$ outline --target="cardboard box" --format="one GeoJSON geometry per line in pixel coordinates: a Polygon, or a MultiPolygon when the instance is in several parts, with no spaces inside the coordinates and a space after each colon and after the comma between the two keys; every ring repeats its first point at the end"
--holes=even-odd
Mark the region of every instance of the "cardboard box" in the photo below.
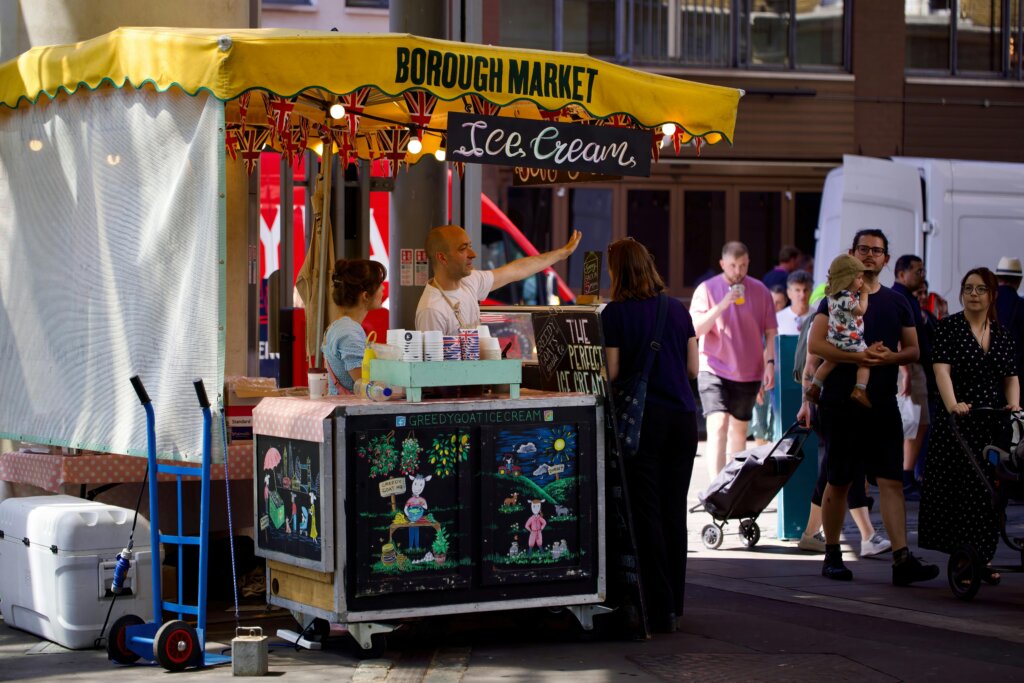
{"type": "Polygon", "coordinates": [[[251,441],[253,437],[252,426],[252,415],[254,407],[266,396],[285,396],[308,395],[308,390],[305,386],[278,390],[274,378],[256,377],[242,377],[236,376],[225,378],[225,415],[227,423],[229,441],[251,441]]]}

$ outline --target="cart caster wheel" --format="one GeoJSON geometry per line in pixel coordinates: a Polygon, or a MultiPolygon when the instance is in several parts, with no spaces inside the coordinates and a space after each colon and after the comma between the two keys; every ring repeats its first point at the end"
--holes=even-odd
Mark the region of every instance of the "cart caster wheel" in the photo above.
{"type": "Polygon", "coordinates": [[[321,643],[327,640],[330,635],[331,629],[330,621],[320,618],[315,618],[307,630],[307,634],[310,640],[321,643]]]}
{"type": "Polygon", "coordinates": [[[364,660],[377,659],[384,655],[387,645],[385,635],[375,635],[371,637],[371,648],[365,650],[357,641],[353,641],[355,644],[355,655],[357,659],[364,660]]]}
{"type": "Polygon", "coordinates": [[[198,635],[194,628],[184,621],[176,620],[163,624],[157,632],[154,641],[154,659],[162,666],[169,671],[181,671],[199,661],[202,656],[198,635]]]}
{"type": "Polygon", "coordinates": [[[973,548],[965,546],[952,553],[947,564],[947,580],[953,595],[959,599],[967,601],[972,599],[979,591],[981,584],[981,567],[973,548]]]}
{"type": "Polygon", "coordinates": [[[703,527],[701,535],[702,541],[706,548],[711,549],[716,549],[721,546],[723,539],[723,533],[720,528],[713,524],[709,524],[703,527]]]}
{"type": "Polygon", "coordinates": [[[756,545],[760,538],[760,532],[759,527],[754,520],[743,520],[740,524],[740,534],[743,545],[750,548],[756,545]]]}
{"type": "Polygon", "coordinates": [[[108,632],[106,643],[108,659],[120,664],[132,664],[139,659],[140,655],[128,648],[127,627],[143,624],[144,620],[135,614],[128,614],[120,617],[113,623],[108,632]]]}

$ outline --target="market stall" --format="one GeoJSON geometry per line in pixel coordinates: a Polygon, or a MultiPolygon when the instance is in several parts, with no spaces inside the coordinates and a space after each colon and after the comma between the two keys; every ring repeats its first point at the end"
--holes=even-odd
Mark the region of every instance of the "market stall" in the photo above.
{"type": "Polygon", "coordinates": [[[313,617],[345,624],[364,648],[380,648],[371,635],[388,631],[399,618],[545,606],[569,606],[587,627],[606,595],[604,529],[604,418],[594,395],[525,391],[518,399],[486,394],[478,398],[371,403],[346,396],[314,401],[290,398],[265,399],[253,414],[258,475],[255,479],[257,554],[267,558],[269,603],[291,609],[305,626],[313,617]]]}
{"type": "MultiPolygon", "coordinates": [[[[358,160],[382,160],[395,176],[409,163],[435,163],[433,152],[446,148],[454,171],[466,161],[504,163],[500,156],[477,151],[483,137],[461,141],[462,162],[447,139],[454,129],[523,138],[525,121],[564,126],[541,152],[555,158],[618,160],[644,168],[669,139],[674,147],[731,141],[740,92],[633,70],[581,55],[465,44],[398,34],[356,36],[277,29],[223,31],[192,29],[124,28],[78,44],[34,49],[0,66],[0,135],[4,172],[0,178],[0,238],[5,256],[0,261],[0,378],[7,399],[0,406],[0,437],[137,456],[145,454],[145,436],[126,377],[142,375],[163,418],[156,432],[160,457],[197,460],[201,449],[187,390],[194,376],[212,386],[221,384],[225,375],[245,375],[249,347],[251,275],[258,252],[251,236],[247,179],[266,145],[295,161],[309,148],[346,166],[358,160]],[[60,378],[60,391],[42,378],[60,378]],[[630,159],[618,154],[628,141],[630,159]]],[[[313,329],[328,322],[321,314],[306,321],[313,329]]],[[[521,150],[505,144],[502,152],[514,160],[521,150]]],[[[214,439],[217,460],[223,445],[214,439]]]]}

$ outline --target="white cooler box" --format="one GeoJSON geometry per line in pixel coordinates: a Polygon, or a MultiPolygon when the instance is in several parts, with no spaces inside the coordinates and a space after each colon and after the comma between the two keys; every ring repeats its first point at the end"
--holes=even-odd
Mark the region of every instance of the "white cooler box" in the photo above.
{"type": "MultiPolygon", "coordinates": [[[[7,625],[30,632],[69,648],[90,648],[99,636],[113,595],[110,591],[117,554],[127,545],[135,511],[64,495],[5,499],[0,505],[0,613],[7,625]]],[[[136,614],[145,621],[152,621],[151,553],[148,521],[140,515],[135,531],[132,562],[124,585],[125,591],[117,597],[108,625],[124,614],[136,614]]]]}

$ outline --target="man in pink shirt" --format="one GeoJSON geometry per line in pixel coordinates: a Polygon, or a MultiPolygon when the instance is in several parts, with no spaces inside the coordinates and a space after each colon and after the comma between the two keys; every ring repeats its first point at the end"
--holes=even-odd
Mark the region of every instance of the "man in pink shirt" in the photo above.
{"type": "Polygon", "coordinates": [[[771,294],[764,284],[748,276],[749,252],[742,242],[728,242],[723,248],[720,263],[723,273],[700,284],[693,294],[690,311],[699,342],[699,364],[698,387],[708,432],[705,460],[710,478],[714,478],[726,464],[726,453],[732,455],[744,450],[749,422],[757,395],[762,385],[767,392],[774,386],[774,340],[777,330],[775,307],[771,294]]]}

